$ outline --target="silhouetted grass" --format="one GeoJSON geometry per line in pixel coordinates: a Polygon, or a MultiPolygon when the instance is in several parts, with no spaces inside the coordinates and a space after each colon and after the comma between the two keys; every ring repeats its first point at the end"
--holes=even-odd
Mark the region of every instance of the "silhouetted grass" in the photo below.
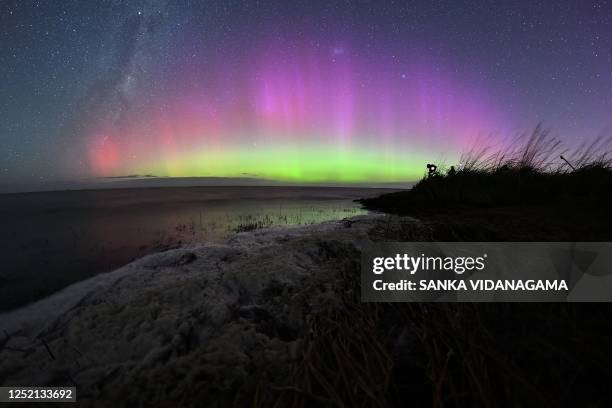
{"type": "MultiPolygon", "coordinates": [[[[320,342],[310,342],[287,387],[278,389],[266,402],[276,406],[435,406],[605,406],[610,399],[607,383],[612,380],[609,368],[611,363],[610,329],[605,323],[610,311],[607,304],[364,304],[346,287],[337,292],[346,298],[346,307],[310,329],[320,336],[320,342]],[[358,339],[369,347],[357,351],[346,347],[352,343],[348,339],[358,339]],[[359,323],[341,325],[345,321],[359,323]]],[[[395,214],[420,216],[421,223],[410,223],[398,230],[377,231],[377,239],[387,241],[580,241],[612,239],[612,217],[609,210],[612,194],[611,137],[603,135],[572,150],[567,149],[539,125],[529,134],[519,136],[506,150],[496,151],[482,143],[462,156],[455,175],[441,174],[423,179],[410,190],[362,200],[366,208],[395,214]]]]}
{"type": "Polygon", "coordinates": [[[339,272],[336,290],[338,302],[335,307],[323,308],[310,315],[298,355],[287,376],[275,383],[261,381],[253,396],[253,407],[395,407],[414,406],[451,407],[606,406],[610,392],[606,386],[612,379],[609,364],[612,354],[611,330],[606,323],[610,308],[606,305],[548,304],[517,304],[373,303],[361,302],[357,273],[358,265],[354,264],[339,272]]]}
{"type": "MultiPolygon", "coordinates": [[[[253,407],[381,407],[426,406],[439,407],[606,406],[609,401],[612,353],[611,330],[605,322],[610,313],[608,305],[548,304],[486,304],[374,303],[360,302],[358,257],[348,255],[347,269],[340,269],[335,289],[337,303],[334,307],[321,308],[309,315],[297,357],[285,377],[274,383],[261,382],[254,393],[253,407]]],[[[495,151],[483,144],[463,155],[455,175],[438,175],[421,180],[413,189],[361,201],[369,208],[397,214],[419,214],[422,222],[389,222],[388,227],[370,230],[370,239],[381,241],[429,241],[496,240],[519,241],[590,240],[601,226],[601,236],[610,239],[612,231],[608,207],[612,192],[612,173],[609,153],[610,139],[603,136],[570,152],[539,125],[529,135],[521,135],[504,151],[495,151]]]]}
{"type": "Polygon", "coordinates": [[[455,174],[440,174],[424,178],[408,191],[388,194],[375,198],[360,200],[366,208],[396,214],[429,214],[447,210],[525,205],[580,205],[597,206],[606,205],[612,198],[612,136],[604,134],[571,150],[564,148],[560,141],[539,125],[529,134],[523,134],[516,138],[508,148],[496,151],[485,144],[480,144],[463,154],[455,174]]]}

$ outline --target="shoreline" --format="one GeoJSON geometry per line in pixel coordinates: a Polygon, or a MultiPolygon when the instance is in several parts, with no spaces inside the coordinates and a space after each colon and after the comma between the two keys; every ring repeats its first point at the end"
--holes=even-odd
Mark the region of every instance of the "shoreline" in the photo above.
{"type": "MultiPolygon", "coordinates": [[[[453,386],[471,390],[475,383],[461,375],[468,366],[492,373],[490,393],[482,396],[483,400],[495,397],[495,384],[502,380],[519,393],[501,394],[515,401],[550,401],[560,395],[560,380],[584,365],[579,358],[551,364],[551,347],[574,357],[582,354],[581,344],[590,344],[594,360],[609,356],[609,344],[601,334],[600,322],[609,314],[607,304],[594,308],[587,305],[552,303],[507,304],[503,303],[375,303],[361,301],[360,278],[361,248],[383,241],[433,241],[440,232],[435,220],[384,214],[370,214],[312,225],[264,229],[236,233],[223,244],[194,244],[146,256],[114,271],[75,284],[54,295],[15,311],[0,314],[0,327],[9,327],[0,336],[0,385],[77,386],[80,406],[206,406],[289,406],[337,399],[359,405],[365,401],[374,405],[393,400],[392,392],[410,377],[418,383],[406,391],[418,405],[429,405],[440,381],[453,381],[453,386]],[[558,375],[551,377],[542,391],[523,389],[520,379],[550,376],[551,366],[558,375]],[[507,336],[509,324],[516,333],[529,333],[529,342],[507,336]],[[577,340],[567,344],[551,341],[563,335],[577,340]],[[510,362],[504,357],[518,352],[527,358],[510,362]],[[433,379],[427,367],[450,371],[448,376],[436,370],[433,379]],[[518,374],[509,379],[506,373],[509,367],[518,374]],[[334,391],[324,386],[340,380],[334,391]]],[[[592,364],[588,367],[603,380],[609,375],[592,364]]]]}
{"type": "Polygon", "coordinates": [[[175,395],[193,395],[186,386],[217,393],[235,392],[253,379],[246,372],[267,373],[271,379],[280,381],[301,349],[310,316],[339,307],[337,286],[359,283],[359,247],[389,225],[386,215],[372,214],[312,225],[266,229],[234,234],[225,244],[190,245],[146,256],[114,271],[74,284],[51,296],[19,309],[0,314],[0,325],[5,331],[0,349],[0,384],[8,377],[13,384],[77,383],[79,387],[79,401],[86,405],[105,397],[107,403],[115,402],[112,390],[141,389],[133,397],[153,403],[158,402],[153,385],[143,391],[142,379],[172,376],[178,370],[192,377],[186,383],[178,377],[164,378],[165,384],[173,384],[175,395]],[[219,383],[219,373],[223,373],[223,384],[219,383]],[[354,274],[353,279],[347,279],[345,273],[354,274]],[[100,382],[106,391],[101,395],[100,382]]]}
{"type": "Polygon", "coordinates": [[[48,316],[52,310],[56,318],[94,292],[107,289],[130,274],[146,268],[171,266],[174,261],[176,266],[191,262],[192,252],[198,252],[225,246],[229,247],[237,243],[242,244],[249,241],[260,244],[268,238],[272,240],[284,235],[295,237],[319,233],[343,226],[347,223],[376,221],[388,216],[384,214],[371,213],[373,214],[355,216],[336,221],[327,221],[316,224],[265,228],[230,234],[224,242],[213,241],[202,243],[191,243],[183,245],[163,248],[159,251],[147,254],[113,270],[95,275],[72,284],[49,295],[16,308],[0,312],[0,325],[11,334],[10,328],[17,330],[32,329],[23,323],[36,315],[38,320],[51,320],[48,316]],[[10,322],[12,321],[19,321],[18,325],[10,322]]]}
{"type": "Polygon", "coordinates": [[[207,187],[197,188],[110,190],[93,192],[43,193],[36,197],[28,195],[14,196],[0,202],[0,222],[4,227],[0,234],[0,241],[6,252],[0,277],[0,312],[14,309],[53,293],[71,284],[96,275],[114,270],[146,255],[191,243],[224,242],[227,236],[235,232],[264,227],[313,223],[366,213],[353,199],[366,194],[375,194],[381,190],[294,188],[232,188],[207,187]]]}

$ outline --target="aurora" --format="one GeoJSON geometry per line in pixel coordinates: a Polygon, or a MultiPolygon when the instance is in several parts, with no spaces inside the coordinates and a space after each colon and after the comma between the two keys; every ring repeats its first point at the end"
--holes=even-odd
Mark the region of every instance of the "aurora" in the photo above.
{"type": "MultiPolygon", "coordinates": [[[[463,82],[433,65],[415,62],[414,58],[404,57],[405,62],[396,67],[372,55],[362,56],[346,47],[341,54],[331,45],[303,45],[291,52],[274,50],[255,52],[256,56],[236,65],[230,75],[224,66],[198,69],[186,67],[163,98],[149,100],[140,111],[131,113],[127,123],[104,119],[89,128],[89,163],[94,174],[100,176],[134,173],[150,173],[167,176],[238,176],[247,175],[278,180],[314,182],[327,181],[357,182],[362,181],[397,181],[414,180],[422,175],[422,165],[429,157],[456,160],[456,152],[483,132],[493,132],[503,121],[491,97],[477,91],[477,84],[463,82]]],[[[134,98],[140,90],[134,89],[129,92],[134,98]]]]}
{"type": "Polygon", "coordinates": [[[425,164],[456,165],[462,153],[484,139],[495,149],[517,134],[543,122],[569,145],[595,135],[609,124],[609,56],[606,36],[555,24],[538,25],[539,14],[549,12],[534,5],[533,13],[514,18],[512,5],[495,5],[495,13],[505,17],[495,26],[484,6],[379,2],[318,4],[273,2],[168,2],[157,0],[104,1],[95,7],[85,3],[65,4],[58,8],[47,2],[27,2],[18,9],[7,2],[1,14],[7,30],[2,53],[5,89],[2,107],[2,164],[0,182],[20,184],[35,180],[74,180],[142,174],[176,177],[246,177],[292,183],[375,183],[417,181],[423,176],[425,164]],[[576,59],[572,50],[589,43],[589,52],[576,59]]]}

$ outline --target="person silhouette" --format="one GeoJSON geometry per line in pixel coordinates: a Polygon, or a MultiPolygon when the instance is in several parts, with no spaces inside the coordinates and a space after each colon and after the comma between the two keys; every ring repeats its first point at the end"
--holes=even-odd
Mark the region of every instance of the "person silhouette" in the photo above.
{"type": "Polygon", "coordinates": [[[428,177],[431,177],[437,174],[437,166],[434,164],[430,164],[428,163],[426,167],[427,167],[428,171],[428,177]]]}
{"type": "Polygon", "coordinates": [[[453,166],[451,166],[447,174],[449,176],[454,176],[456,173],[455,167],[453,166]]]}

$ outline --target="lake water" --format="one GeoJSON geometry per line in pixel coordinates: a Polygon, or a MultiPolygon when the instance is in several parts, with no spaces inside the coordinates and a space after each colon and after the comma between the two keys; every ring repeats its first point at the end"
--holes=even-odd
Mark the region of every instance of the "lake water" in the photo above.
{"type": "Polygon", "coordinates": [[[53,192],[0,195],[0,244],[2,248],[2,267],[0,271],[0,310],[11,309],[50,294],[72,283],[116,268],[144,255],[188,243],[222,241],[230,234],[255,228],[310,224],[331,220],[335,220],[366,213],[353,199],[378,195],[392,190],[384,189],[297,187],[187,187],[183,188],[151,188],[53,192]]]}

